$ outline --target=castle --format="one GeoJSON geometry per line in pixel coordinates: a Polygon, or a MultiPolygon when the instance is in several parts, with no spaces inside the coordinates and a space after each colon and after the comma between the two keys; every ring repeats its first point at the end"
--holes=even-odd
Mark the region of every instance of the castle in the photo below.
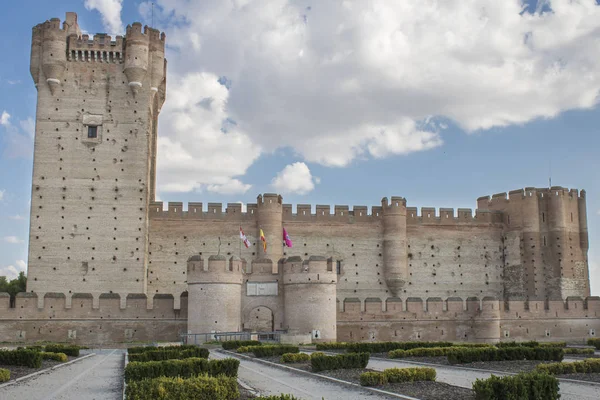
{"type": "Polygon", "coordinates": [[[263,194],[243,212],[241,204],[187,203],[169,202],[167,207],[155,200],[157,120],[166,96],[165,34],[137,23],[127,27],[126,36],[82,35],[74,13],[67,13],[66,20],[52,19],[32,28],[31,74],[38,93],[30,222],[28,288],[11,304],[7,294],[0,294],[0,340],[51,340],[90,343],[177,339],[184,333],[255,331],[285,331],[290,334],[309,335],[314,341],[407,340],[457,340],[484,341],[524,339],[581,340],[595,335],[600,326],[600,298],[590,296],[587,255],[588,241],[585,192],[558,187],[521,189],[477,199],[477,209],[411,208],[402,197],[384,198],[379,206],[331,206],[289,205],[278,194],[263,194]],[[293,248],[281,246],[283,227],[293,237],[293,248]],[[253,243],[248,249],[240,243],[240,226],[253,243]],[[259,230],[264,231],[268,248],[263,251],[259,230]]]}

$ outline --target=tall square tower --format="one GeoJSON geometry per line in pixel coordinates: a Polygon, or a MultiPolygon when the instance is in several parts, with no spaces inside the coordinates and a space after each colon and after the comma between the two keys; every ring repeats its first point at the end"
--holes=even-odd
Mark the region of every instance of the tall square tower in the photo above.
{"type": "Polygon", "coordinates": [[[56,292],[65,293],[68,305],[74,293],[91,293],[96,304],[101,293],[118,293],[123,304],[128,293],[146,293],[148,230],[148,203],[154,200],[156,159],[157,119],[165,97],[166,83],[165,34],[137,23],[127,27],[125,37],[118,36],[114,39],[105,34],[81,35],[76,13],[68,13],[63,24],[56,18],[33,27],[31,58],[31,74],[38,92],[36,117],[29,254],[28,291],[37,293],[41,304],[45,293],[56,292]]]}

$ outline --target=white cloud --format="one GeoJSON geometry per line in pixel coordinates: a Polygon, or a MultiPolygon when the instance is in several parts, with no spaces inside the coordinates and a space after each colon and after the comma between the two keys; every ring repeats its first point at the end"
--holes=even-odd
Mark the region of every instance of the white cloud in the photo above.
{"type": "Polygon", "coordinates": [[[10,119],[11,115],[7,112],[4,110],[0,116],[0,125],[5,126],[9,126],[10,124],[10,119]]]}
{"type": "Polygon", "coordinates": [[[309,168],[304,162],[297,162],[292,164],[288,165],[273,178],[271,185],[279,192],[283,194],[288,193],[296,193],[302,195],[314,190],[315,184],[321,181],[317,178],[313,178],[309,168]]]}
{"type": "Polygon", "coordinates": [[[27,264],[22,260],[18,260],[14,263],[17,265],[11,265],[4,267],[0,267],[0,276],[6,276],[8,280],[14,279],[17,278],[20,272],[26,272],[27,270],[27,264]]]}
{"type": "Polygon", "coordinates": [[[7,80],[7,83],[10,85],[14,85],[19,84],[22,82],[19,80],[7,80]]]}
{"type": "Polygon", "coordinates": [[[241,208],[243,213],[247,212],[247,204],[241,201],[237,201],[238,204],[241,204],[241,208]]]}
{"type": "MultiPolygon", "coordinates": [[[[18,214],[17,215],[9,216],[10,219],[15,220],[23,220],[26,218],[18,214]]],[[[1,201],[1,196],[0,199],[1,201]]]]}
{"type": "MultiPolygon", "coordinates": [[[[159,167],[163,169],[159,184],[181,190],[199,189],[213,177],[230,178],[242,175],[257,156],[284,147],[292,148],[307,161],[342,167],[357,159],[392,156],[430,149],[442,145],[442,132],[450,121],[469,132],[522,123],[538,118],[552,118],[564,110],[595,107],[600,89],[600,58],[596,57],[600,12],[595,0],[552,0],[552,11],[523,12],[521,1],[472,0],[420,1],[321,2],[315,8],[284,0],[244,1],[221,1],[157,0],[159,21],[168,34],[169,88],[161,124],[162,150],[180,147],[168,161],[171,171],[180,162],[177,173],[166,174],[162,165],[168,159],[159,153],[159,167]],[[215,88],[197,82],[199,69],[205,79],[221,79],[227,86],[216,104],[223,108],[216,112],[208,99],[199,106],[202,97],[210,99],[215,88]],[[244,146],[215,129],[227,118],[233,120],[244,146]],[[198,166],[207,152],[215,165],[233,169],[227,172],[198,166]],[[211,137],[228,145],[198,142],[207,126],[211,137]],[[174,96],[194,101],[173,107],[174,96]],[[197,171],[212,171],[208,178],[197,171]],[[209,116],[208,124],[197,115],[209,116]]],[[[147,1],[140,8],[144,16],[148,13],[147,1]]]]}
{"type": "Polygon", "coordinates": [[[0,190],[0,200],[1,202],[4,198],[5,190],[0,190]]]}
{"type": "Polygon", "coordinates": [[[85,0],[84,6],[89,10],[96,10],[101,14],[104,27],[110,35],[124,35],[124,29],[121,17],[122,4],[123,0],[85,0]]]}
{"type": "Polygon", "coordinates": [[[22,240],[15,236],[5,236],[3,239],[5,242],[13,244],[18,244],[23,243],[23,240],[22,240]]]}

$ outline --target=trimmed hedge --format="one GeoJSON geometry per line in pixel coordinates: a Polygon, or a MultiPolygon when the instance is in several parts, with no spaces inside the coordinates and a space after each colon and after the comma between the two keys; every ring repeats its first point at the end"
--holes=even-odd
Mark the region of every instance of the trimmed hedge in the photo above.
{"type": "Polygon", "coordinates": [[[242,341],[238,340],[233,340],[231,341],[226,341],[222,343],[222,348],[226,350],[236,350],[240,347],[245,346],[258,346],[263,344],[259,341],[251,340],[242,341]]]}
{"type": "Polygon", "coordinates": [[[78,357],[79,355],[80,350],[79,346],[65,345],[47,345],[44,350],[45,352],[54,353],[63,353],[67,355],[68,356],[78,357]]]}
{"type": "Polygon", "coordinates": [[[567,374],[580,373],[600,373],[600,359],[587,359],[582,361],[574,362],[563,363],[563,362],[547,364],[543,364],[537,365],[536,369],[541,372],[544,372],[553,375],[567,374]]]}
{"type": "Polygon", "coordinates": [[[298,363],[310,361],[311,357],[309,354],[303,353],[286,353],[281,356],[281,362],[286,363],[298,363]]]}
{"type": "Polygon", "coordinates": [[[434,347],[432,348],[417,348],[409,350],[393,350],[388,353],[388,357],[391,358],[419,357],[434,357],[447,356],[451,352],[458,351],[462,349],[467,349],[467,347],[434,347]]]}
{"type": "Polygon", "coordinates": [[[564,348],[563,350],[565,354],[571,354],[580,355],[582,354],[587,355],[591,355],[595,354],[595,350],[590,348],[564,348]]]}
{"type": "Polygon", "coordinates": [[[193,349],[199,346],[193,345],[174,345],[172,346],[162,346],[164,347],[153,346],[131,347],[127,349],[129,354],[135,354],[144,353],[149,351],[164,350],[182,350],[193,349]]]}
{"type": "Polygon", "coordinates": [[[62,362],[66,362],[68,359],[67,355],[64,353],[41,352],[40,352],[41,355],[44,360],[52,360],[62,362]]]}
{"type": "Polygon", "coordinates": [[[360,375],[360,384],[363,386],[376,386],[383,385],[387,383],[399,383],[419,381],[436,381],[436,370],[432,368],[414,367],[416,368],[395,368],[387,369],[382,372],[367,372],[360,375]]]}
{"type": "Polygon", "coordinates": [[[10,370],[6,369],[0,368],[0,383],[6,382],[10,380],[10,370]]]}
{"type": "Polygon", "coordinates": [[[349,343],[346,348],[347,352],[352,353],[366,352],[373,353],[386,353],[392,350],[400,349],[404,350],[408,350],[416,348],[446,347],[450,347],[454,344],[450,342],[371,342],[369,343],[349,343]]]}
{"type": "Polygon", "coordinates": [[[597,349],[600,350],[600,338],[591,338],[587,340],[587,344],[591,346],[593,346],[597,349]]]}
{"type": "Polygon", "coordinates": [[[518,360],[535,360],[562,361],[564,354],[562,348],[550,347],[508,347],[506,348],[468,348],[455,351],[448,353],[448,360],[450,364],[467,363],[479,361],[495,361],[518,360]]]}
{"type": "Polygon", "coordinates": [[[205,374],[209,376],[213,376],[224,375],[230,377],[237,377],[239,364],[239,360],[231,358],[220,360],[207,360],[203,358],[190,358],[182,360],[174,360],[139,362],[130,362],[125,369],[125,378],[126,382],[136,381],[161,377],[180,377],[185,378],[197,376],[205,374]]]}
{"type": "Polygon", "coordinates": [[[553,347],[562,348],[566,347],[566,342],[539,342],[535,341],[517,342],[511,341],[513,342],[500,342],[495,345],[499,348],[514,347],[553,347]]]}
{"type": "Polygon", "coordinates": [[[351,344],[347,342],[329,342],[327,343],[317,343],[316,346],[316,350],[320,350],[324,351],[331,350],[344,350],[351,344]]]}
{"type": "Polygon", "coordinates": [[[198,358],[208,358],[209,354],[209,349],[193,346],[195,347],[183,350],[155,350],[129,355],[129,360],[132,361],[142,362],[155,361],[160,361],[172,359],[183,359],[200,357],[198,358]]]}
{"type": "Polygon", "coordinates": [[[0,364],[9,365],[26,366],[32,368],[40,368],[42,364],[42,356],[41,352],[37,351],[24,349],[18,350],[0,350],[0,364]]]}
{"type": "Polygon", "coordinates": [[[184,379],[177,377],[163,377],[138,381],[133,381],[127,385],[126,392],[126,400],[145,400],[149,399],[164,400],[186,400],[190,399],[201,400],[234,400],[238,399],[239,395],[237,379],[233,377],[219,376],[220,377],[199,376],[191,378],[184,379]]]}
{"type": "Polygon", "coordinates": [[[291,345],[263,345],[259,346],[247,346],[248,351],[253,353],[255,357],[261,358],[266,357],[276,356],[280,356],[287,353],[299,353],[299,347],[291,345]]]}
{"type": "Polygon", "coordinates": [[[560,398],[559,391],[559,381],[555,377],[537,372],[531,373],[524,373],[514,376],[497,377],[493,375],[489,378],[484,380],[477,379],[473,384],[473,389],[475,392],[477,400],[502,400],[509,399],[532,400],[556,400],[560,398]]]}
{"type": "Polygon", "coordinates": [[[253,399],[255,400],[302,400],[290,394],[282,394],[280,395],[273,395],[265,397],[259,397],[253,399]]]}
{"type": "Polygon", "coordinates": [[[311,358],[314,357],[326,356],[325,355],[325,353],[321,352],[317,352],[319,351],[311,353],[311,358]]]}
{"type": "Polygon", "coordinates": [[[368,353],[349,353],[333,356],[321,356],[311,357],[311,365],[313,373],[325,370],[350,369],[357,368],[366,368],[368,363],[370,354],[368,353]]]}

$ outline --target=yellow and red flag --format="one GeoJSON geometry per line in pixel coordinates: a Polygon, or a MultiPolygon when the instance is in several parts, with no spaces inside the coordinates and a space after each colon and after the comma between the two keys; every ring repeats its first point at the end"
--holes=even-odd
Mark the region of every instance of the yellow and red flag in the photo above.
{"type": "Polygon", "coordinates": [[[260,229],[260,240],[262,241],[263,245],[263,251],[266,252],[267,248],[267,244],[266,239],[264,233],[262,229],[260,229]]]}

